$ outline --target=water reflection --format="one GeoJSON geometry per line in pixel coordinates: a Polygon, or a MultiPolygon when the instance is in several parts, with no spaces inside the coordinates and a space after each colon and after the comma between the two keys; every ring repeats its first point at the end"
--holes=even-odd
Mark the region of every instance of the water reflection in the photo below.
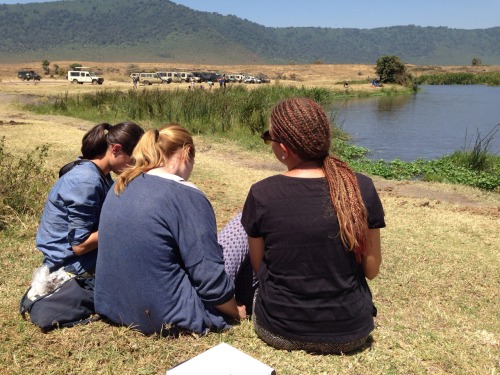
{"type": "Polygon", "coordinates": [[[396,96],[382,97],[377,100],[377,108],[378,112],[388,112],[397,111],[401,109],[406,105],[412,100],[413,100],[412,96],[406,95],[396,96]]]}
{"type": "MultiPolygon", "coordinates": [[[[336,121],[353,137],[354,143],[372,150],[369,158],[391,160],[396,158],[409,161],[420,158],[433,159],[463,149],[470,144],[470,136],[476,137],[478,130],[483,137],[500,123],[500,87],[476,86],[423,86],[421,92],[413,95],[353,99],[333,104],[340,113],[336,121]]],[[[498,137],[491,142],[491,152],[500,153],[500,141],[498,137]]]]}

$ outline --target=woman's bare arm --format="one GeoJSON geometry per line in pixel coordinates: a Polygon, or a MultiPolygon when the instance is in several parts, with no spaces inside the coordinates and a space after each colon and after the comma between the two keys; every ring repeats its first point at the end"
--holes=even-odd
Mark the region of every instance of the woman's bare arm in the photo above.
{"type": "Polygon", "coordinates": [[[362,261],[365,277],[371,280],[377,276],[379,272],[381,263],[382,261],[381,250],[380,229],[376,228],[377,229],[369,229],[368,232],[366,247],[366,253],[363,257],[362,261]]]}
{"type": "Polygon", "coordinates": [[[261,237],[248,237],[249,249],[249,253],[252,266],[253,270],[257,274],[260,268],[260,266],[264,257],[264,248],[265,250],[264,239],[261,237]]]}
{"type": "Polygon", "coordinates": [[[72,248],[75,255],[79,256],[90,252],[96,249],[97,249],[98,245],[98,231],[91,233],[89,237],[83,242],[77,245],[73,245],[72,248]]]}

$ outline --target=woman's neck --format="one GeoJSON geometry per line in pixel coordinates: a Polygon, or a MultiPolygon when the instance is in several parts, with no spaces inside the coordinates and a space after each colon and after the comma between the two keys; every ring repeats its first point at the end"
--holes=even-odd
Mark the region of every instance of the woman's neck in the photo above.
{"type": "Polygon", "coordinates": [[[108,160],[105,158],[107,157],[103,157],[99,158],[91,159],[92,162],[98,166],[105,176],[111,172],[111,169],[108,160]]]}
{"type": "Polygon", "coordinates": [[[283,174],[291,177],[312,178],[323,177],[325,176],[323,170],[321,166],[318,162],[314,161],[298,161],[298,162],[288,166],[288,171],[283,174]]]}

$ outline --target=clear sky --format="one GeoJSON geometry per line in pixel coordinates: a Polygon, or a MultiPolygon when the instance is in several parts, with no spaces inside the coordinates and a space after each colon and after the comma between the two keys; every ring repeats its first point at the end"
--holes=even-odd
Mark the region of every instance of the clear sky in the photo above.
{"type": "MultiPolygon", "coordinates": [[[[443,26],[462,29],[481,29],[500,26],[500,0],[249,0],[245,1],[237,0],[172,0],[176,3],[184,5],[192,9],[219,13],[223,15],[231,14],[265,26],[277,27],[298,26],[307,26],[341,28],[371,28],[401,25],[434,26],[443,26]]],[[[9,4],[39,2],[47,2],[42,0],[0,0],[0,3],[9,4]]]]}

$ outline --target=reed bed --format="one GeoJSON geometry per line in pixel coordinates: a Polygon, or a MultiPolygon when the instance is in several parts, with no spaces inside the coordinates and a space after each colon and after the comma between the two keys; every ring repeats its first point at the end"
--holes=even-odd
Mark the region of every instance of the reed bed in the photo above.
{"type": "Polygon", "coordinates": [[[480,85],[500,86],[500,72],[469,73],[465,72],[459,72],[457,73],[429,74],[422,75],[416,78],[416,83],[422,85],[459,85],[457,84],[465,85],[482,84],[480,85]]]}
{"type": "Polygon", "coordinates": [[[68,114],[90,120],[114,122],[118,119],[129,119],[148,126],[155,126],[167,122],[180,122],[195,134],[208,134],[225,133],[233,129],[246,129],[252,134],[263,131],[267,126],[267,119],[271,107],[280,99],[292,96],[307,96],[321,103],[331,102],[338,93],[320,88],[305,88],[287,87],[279,85],[272,85],[251,90],[241,86],[227,88],[223,90],[202,90],[198,89],[188,90],[183,89],[171,90],[150,89],[122,91],[116,90],[106,90],[74,95],[64,94],[56,97],[52,103],[40,106],[30,107],[39,113],[47,113],[68,114]]]}

